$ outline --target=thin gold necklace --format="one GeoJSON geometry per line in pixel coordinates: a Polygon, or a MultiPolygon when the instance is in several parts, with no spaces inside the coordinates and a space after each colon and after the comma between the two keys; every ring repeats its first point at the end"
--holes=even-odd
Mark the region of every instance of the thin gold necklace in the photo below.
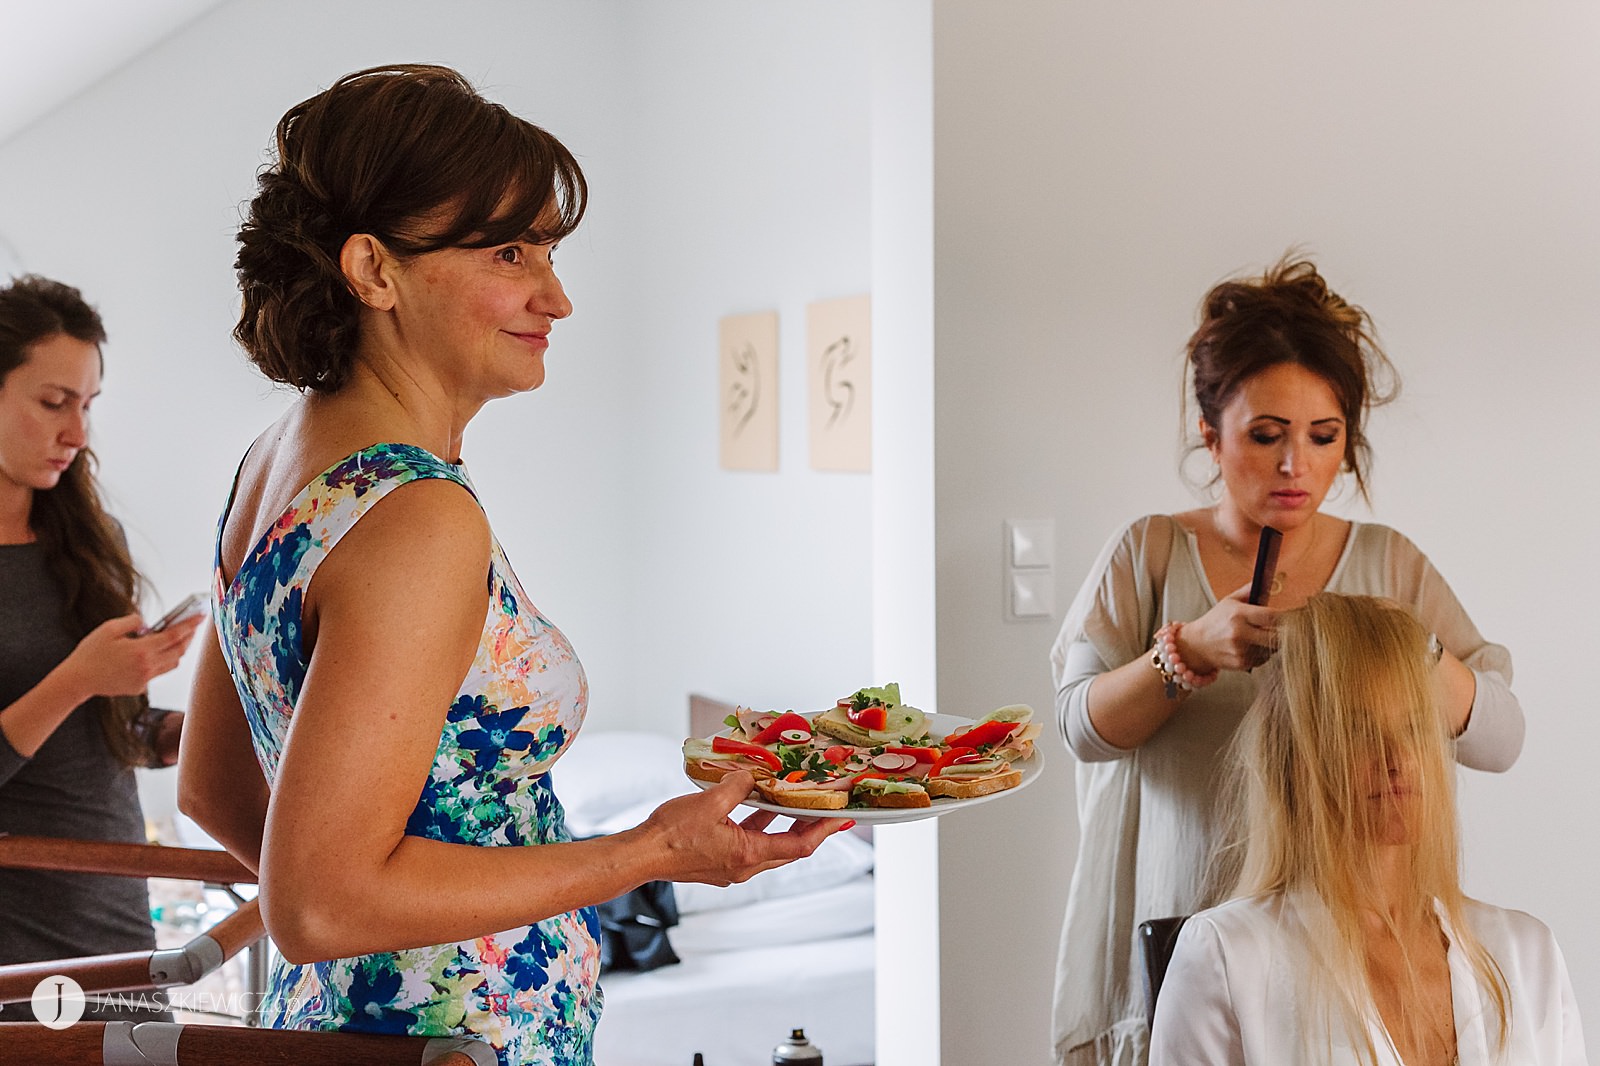
{"type": "MultiPolygon", "coordinates": [[[[1247,556],[1230,541],[1221,529],[1216,516],[1217,509],[1214,505],[1210,510],[1211,524],[1216,535],[1228,555],[1243,562],[1248,566],[1254,566],[1254,556],[1247,556]]],[[[1294,566],[1304,563],[1310,556],[1316,545],[1320,532],[1315,513],[1311,518],[1312,530],[1311,538],[1296,560],[1294,566]]],[[[1271,584],[1268,591],[1269,596],[1276,596],[1281,593],[1291,568],[1280,565],[1274,572],[1271,584]]]]}

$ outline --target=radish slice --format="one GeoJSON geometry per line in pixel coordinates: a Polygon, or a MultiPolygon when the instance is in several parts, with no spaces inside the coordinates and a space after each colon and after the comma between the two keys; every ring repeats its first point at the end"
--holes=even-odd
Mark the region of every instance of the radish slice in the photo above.
{"type": "Polygon", "coordinates": [[[886,752],[872,758],[871,765],[877,769],[892,772],[907,769],[914,765],[917,761],[914,757],[906,755],[886,752]]]}
{"type": "Polygon", "coordinates": [[[812,734],[806,731],[798,729],[783,730],[779,735],[781,740],[789,744],[798,744],[803,743],[811,739],[812,734]]]}

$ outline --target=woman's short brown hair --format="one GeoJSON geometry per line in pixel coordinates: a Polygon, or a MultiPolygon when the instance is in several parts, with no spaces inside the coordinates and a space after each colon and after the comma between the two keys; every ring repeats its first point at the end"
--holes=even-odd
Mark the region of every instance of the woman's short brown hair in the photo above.
{"type": "Polygon", "coordinates": [[[341,249],[352,234],[370,233],[402,257],[453,247],[485,247],[528,238],[543,243],[562,239],[579,225],[586,203],[586,180],[571,153],[550,134],[480,96],[460,73],[439,65],[394,65],[355,72],[287,111],[276,128],[276,160],[259,174],[258,190],[238,235],[237,271],[244,305],[234,336],[268,378],[302,389],[334,392],[347,380],[356,348],[360,306],[339,266],[341,249]]]}
{"type": "Polygon", "coordinates": [[[1353,474],[1358,488],[1365,499],[1371,455],[1364,427],[1367,411],[1396,397],[1400,383],[1391,362],[1378,344],[1370,315],[1332,291],[1310,260],[1286,258],[1256,278],[1227,280],[1211,288],[1202,302],[1201,323],[1186,344],[1189,379],[1199,413],[1209,426],[1220,430],[1222,412],[1245,382],[1274,365],[1290,363],[1302,366],[1326,380],[1337,399],[1346,426],[1344,468],[1353,474]]]}

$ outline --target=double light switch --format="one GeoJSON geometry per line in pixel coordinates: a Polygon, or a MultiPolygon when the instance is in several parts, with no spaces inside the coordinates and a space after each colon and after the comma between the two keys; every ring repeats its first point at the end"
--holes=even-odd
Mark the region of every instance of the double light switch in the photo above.
{"type": "Polygon", "coordinates": [[[1007,621],[1021,621],[1053,617],[1055,610],[1055,583],[1053,570],[1055,551],[1055,519],[1012,519],[1005,522],[1004,566],[1005,584],[1005,612],[1007,621]]]}

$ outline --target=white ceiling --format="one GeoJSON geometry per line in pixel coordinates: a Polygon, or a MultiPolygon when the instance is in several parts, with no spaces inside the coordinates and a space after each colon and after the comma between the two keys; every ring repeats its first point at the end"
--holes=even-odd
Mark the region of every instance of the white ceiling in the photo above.
{"type": "Polygon", "coordinates": [[[0,143],[4,141],[224,0],[0,0],[0,143]]]}

